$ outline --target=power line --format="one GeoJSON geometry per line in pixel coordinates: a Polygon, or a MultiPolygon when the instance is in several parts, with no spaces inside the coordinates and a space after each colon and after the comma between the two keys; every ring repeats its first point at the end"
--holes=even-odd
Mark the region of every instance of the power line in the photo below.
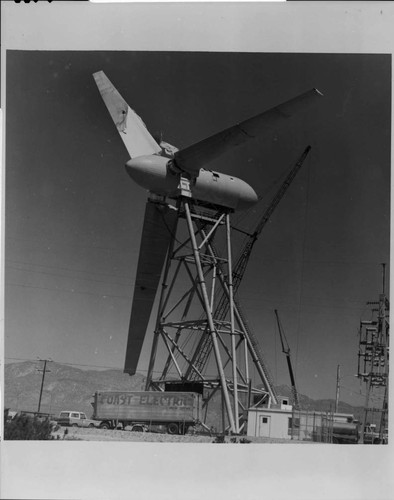
{"type": "MultiPolygon", "coordinates": [[[[68,289],[56,287],[45,287],[34,285],[30,285],[6,282],[4,286],[16,287],[30,289],[36,289],[74,294],[90,295],[92,296],[106,298],[111,298],[130,299],[130,295],[118,295],[107,293],[101,293],[85,292],[72,289],[68,289]]],[[[316,303],[307,303],[303,299],[302,308],[312,308],[331,309],[354,310],[360,310],[361,307],[364,307],[364,302],[362,305],[360,299],[360,306],[349,306],[327,305],[323,305],[316,303]]],[[[284,304],[286,308],[292,308],[298,310],[299,305],[285,302],[273,299],[266,299],[259,297],[259,302],[269,302],[277,304],[279,303],[284,304]]],[[[252,310],[256,308],[248,306],[247,310],[252,310]]],[[[251,299],[244,299],[244,301],[249,300],[249,304],[251,299]]],[[[261,312],[261,306],[257,309],[261,312]]],[[[358,303],[358,301],[353,301],[354,303],[358,303]]]]}
{"type": "MultiPolygon", "coordinates": [[[[98,250],[115,253],[124,253],[117,247],[107,247],[103,246],[85,245],[78,244],[72,243],[66,243],[62,242],[61,246],[63,247],[67,246],[68,247],[74,247],[78,248],[87,249],[91,251],[98,250]]],[[[7,240],[12,240],[23,241],[27,242],[31,244],[38,244],[42,245],[44,239],[25,238],[17,236],[11,236],[7,235],[7,240]]],[[[47,241],[43,243],[46,245],[54,245],[53,240],[47,241]]]]}
{"type": "MultiPolygon", "coordinates": [[[[71,363],[63,361],[56,361],[56,363],[66,365],[77,366],[94,367],[99,368],[114,369],[121,370],[122,368],[118,366],[113,366],[95,365],[83,364],[71,363]]],[[[23,361],[35,362],[35,360],[30,358],[23,358],[5,357],[4,359],[6,360],[23,361]]]]}
{"type": "MultiPolygon", "coordinates": [[[[119,370],[123,370],[123,368],[119,366],[114,366],[96,365],[86,364],[76,363],[72,363],[65,361],[55,361],[51,359],[49,361],[54,362],[58,364],[70,366],[79,366],[91,368],[99,368],[108,369],[119,370]]],[[[27,358],[22,358],[6,357],[3,359],[8,360],[21,361],[36,362],[36,360],[35,359],[27,358]]],[[[147,373],[148,371],[149,370],[140,369],[139,368],[138,373],[147,373]]],[[[162,372],[158,371],[154,373],[160,373],[162,372]]]]}
{"type": "Polygon", "coordinates": [[[295,370],[295,376],[297,376],[298,361],[299,347],[299,343],[301,320],[301,312],[303,303],[304,295],[304,267],[306,263],[305,258],[305,251],[308,233],[309,205],[310,177],[310,167],[307,171],[307,180],[306,195],[304,217],[304,224],[302,241],[301,256],[300,283],[298,298],[297,311],[296,342],[295,370]]]}
{"type": "Polygon", "coordinates": [[[52,291],[69,293],[74,294],[92,295],[93,296],[106,298],[107,297],[115,298],[130,299],[130,295],[116,295],[105,293],[100,293],[84,292],[72,289],[56,288],[46,287],[42,287],[34,285],[30,285],[11,283],[5,283],[6,286],[10,286],[17,287],[32,289],[38,289],[52,291]]]}
{"type": "Polygon", "coordinates": [[[116,275],[112,274],[114,273],[106,273],[95,271],[89,271],[81,269],[74,269],[65,267],[55,266],[46,265],[32,262],[28,262],[9,259],[5,259],[5,262],[10,262],[14,264],[30,265],[32,266],[41,267],[49,269],[61,270],[64,271],[89,274],[116,277],[122,277],[124,276],[116,275]]]}
{"type": "Polygon", "coordinates": [[[40,271],[32,269],[26,269],[10,266],[6,266],[6,269],[11,269],[19,271],[50,276],[63,277],[72,280],[81,280],[110,285],[123,286],[129,287],[132,286],[128,283],[121,283],[111,282],[89,278],[74,276],[65,275],[65,274],[52,273],[44,271],[40,271]]]}
{"type": "MultiPolygon", "coordinates": [[[[303,313],[306,308],[338,309],[351,310],[355,310],[360,311],[362,305],[358,306],[350,306],[328,305],[323,305],[323,298],[322,300],[322,304],[311,302],[307,302],[303,301],[302,305],[303,313]]],[[[271,299],[266,299],[259,297],[258,301],[261,302],[274,303],[275,305],[280,304],[284,304],[284,307],[288,309],[293,309],[298,311],[298,303],[290,302],[286,302],[281,300],[271,299]]],[[[257,310],[261,312],[261,307],[255,307],[248,305],[245,309],[249,311],[252,310],[257,310]]],[[[247,303],[250,304],[252,299],[243,298],[243,303],[247,303]]],[[[252,297],[255,298],[255,296],[252,297]]]]}
{"type": "MultiPolygon", "coordinates": [[[[320,265],[337,266],[376,266],[376,261],[360,261],[358,262],[354,260],[349,261],[323,260],[316,260],[302,259],[305,264],[315,265],[322,266],[320,265]]],[[[52,269],[63,270],[73,272],[77,272],[107,276],[114,276],[112,273],[105,273],[94,271],[88,271],[81,269],[73,269],[65,267],[53,266],[46,265],[32,262],[18,261],[10,259],[5,259],[5,262],[12,262],[12,263],[29,265],[47,268],[52,269]]],[[[272,259],[264,258],[261,264],[267,263],[268,264],[272,264],[273,262],[282,263],[293,263],[299,262],[299,260],[291,259],[277,259],[279,258],[272,259]]],[[[114,275],[118,277],[122,277],[119,275],[114,275]]]]}

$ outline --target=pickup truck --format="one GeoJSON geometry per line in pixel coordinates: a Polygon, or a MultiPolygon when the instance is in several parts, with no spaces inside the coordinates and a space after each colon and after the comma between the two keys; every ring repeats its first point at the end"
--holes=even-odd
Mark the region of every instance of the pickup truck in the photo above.
{"type": "Polygon", "coordinates": [[[89,419],[87,418],[85,413],[76,411],[62,411],[57,419],[57,423],[62,426],[83,427],[87,427],[91,428],[100,426],[100,421],[89,419]]]}

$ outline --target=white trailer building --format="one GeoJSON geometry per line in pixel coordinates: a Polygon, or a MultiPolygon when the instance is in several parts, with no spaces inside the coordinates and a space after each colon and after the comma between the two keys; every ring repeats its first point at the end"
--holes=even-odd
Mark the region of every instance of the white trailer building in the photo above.
{"type": "Polygon", "coordinates": [[[293,440],[324,442],[345,442],[356,443],[358,440],[358,423],[354,419],[353,415],[343,414],[310,410],[297,410],[282,402],[281,404],[273,405],[270,407],[253,407],[248,409],[248,416],[247,435],[255,437],[275,438],[293,440]]]}
{"type": "Polygon", "coordinates": [[[248,418],[247,435],[257,437],[292,439],[292,430],[293,426],[292,417],[292,407],[288,405],[280,405],[274,405],[277,407],[265,408],[250,408],[248,412],[248,418]]]}

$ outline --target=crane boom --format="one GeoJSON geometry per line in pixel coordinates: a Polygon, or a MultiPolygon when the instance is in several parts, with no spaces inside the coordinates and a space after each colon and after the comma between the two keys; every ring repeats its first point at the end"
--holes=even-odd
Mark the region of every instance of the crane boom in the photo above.
{"type": "Polygon", "coordinates": [[[282,184],[262,216],[255,230],[245,245],[244,249],[233,270],[233,283],[234,289],[238,288],[246,269],[253,247],[264,227],[267,223],[297,174],[304,162],[312,146],[307,146],[303,153],[282,184]]]}
{"type": "MultiPolygon", "coordinates": [[[[244,275],[249,259],[254,246],[260,234],[288,189],[297,174],[301,168],[311,148],[310,144],[308,145],[277,191],[271,202],[263,214],[253,233],[249,237],[233,269],[233,288],[235,296],[244,275]]],[[[197,347],[193,360],[193,363],[201,373],[207,362],[212,349],[212,343],[209,335],[203,335],[197,347]]],[[[253,333],[248,325],[248,333],[256,346],[256,350],[263,370],[274,394],[275,392],[273,381],[253,333]]],[[[227,316],[229,305],[225,293],[223,292],[215,309],[215,319],[223,320],[227,316]]],[[[197,377],[196,372],[190,371],[185,375],[189,378],[194,379],[197,377]]]]}
{"type": "Polygon", "coordinates": [[[298,392],[296,386],[291,360],[290,348],[280,321],[279,315],[277,310],[275,309],[275,313],[278,326],[281,343],[282,347],[282,351],[286,356],[290,379],[294,403],[294,407],[299,410],[299,401],[298,392]]]}

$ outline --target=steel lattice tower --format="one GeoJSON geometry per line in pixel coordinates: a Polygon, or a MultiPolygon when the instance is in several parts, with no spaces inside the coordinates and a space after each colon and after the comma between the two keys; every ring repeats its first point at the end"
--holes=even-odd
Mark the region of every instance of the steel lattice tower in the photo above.
{"type": "Polygon", "coordinates": [[[252,394],[260,396],[260,402],[270,397],[276,403],[276,395],[256,349],[256,341],[250,336],[241,311],[234,298],[231,240],[231,211],[218,207],[204,207],[194,202],[188,196],[180,196],[176,207],[178,215],[164,268],[161,291],[146,383],[146,390],[165,390],[168,385],[178,384],[195,388],[199,384],[210,392],[206,402],[217,392],[221,392],[230,433],[239,433],[242,427],[242,415],[250,403],[252,394]],[[214,352],[214,374],[210,376],[203,373],[195,362],[195,355],[201,339],[208,336],[214,352]],[[251,387],[250,366],[252,361],[260,377],[261,388],[251,387]],[[217,305],[218,297],[226,302],[227,315],[218,314],[217,305]],[[214,241],[221,238],[224,243],[225,251],[222,257],[216,249],[214,241]],[[167,356],[156,356],[160,346],[167,352],[167,356]]]}

